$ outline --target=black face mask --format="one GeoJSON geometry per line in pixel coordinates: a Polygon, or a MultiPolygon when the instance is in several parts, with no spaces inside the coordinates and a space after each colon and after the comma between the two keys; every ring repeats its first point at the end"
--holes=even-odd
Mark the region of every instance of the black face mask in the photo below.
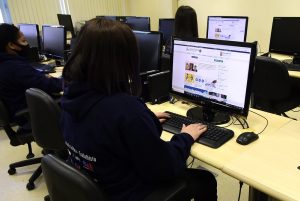
{"type": "Polygon", "coordinates": [[[27,45],[15,44],[21,48],[21,50],[16,52],[18,52],[18,56],[19,55],[23,57],[28,58],[30,55],[30,47],[28,43],[27,45]]]}

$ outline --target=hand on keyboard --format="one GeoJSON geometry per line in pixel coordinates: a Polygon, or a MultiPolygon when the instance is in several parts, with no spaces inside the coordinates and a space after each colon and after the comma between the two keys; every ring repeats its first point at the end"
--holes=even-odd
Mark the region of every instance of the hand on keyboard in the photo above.
{"type": "Polygon", "coordinates": [[[170,114],[163,112],[157,112],[159,113],[155,113],[155,114],[159,120],[161,124],[162,123],[163,123],[170,118],[171,118],[170,114]]]}
{"type": "Polygon", "coordinates": [[[195,123],[197,124],[191,124],[187,126],[184,123],[181,130],[181,133],[186,133],[190,135],[192,138],[193,136],[194,141],[198,139],[207,129],[207,126],[200,123],[195,123]]]}

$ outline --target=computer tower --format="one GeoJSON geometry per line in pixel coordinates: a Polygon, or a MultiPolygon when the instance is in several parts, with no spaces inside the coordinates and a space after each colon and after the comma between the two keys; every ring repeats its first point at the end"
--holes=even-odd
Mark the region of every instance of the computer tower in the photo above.
{"type": "Polygon", "coordinates": [[[165,71],[161,72],[153,74],[147,76],[148,84],[147,86],[148,90],[148,101],[152,104],[156,104],[164,102],[168,100],[169,100],[170,81],[171,77],[170,71],[165,71]]]}

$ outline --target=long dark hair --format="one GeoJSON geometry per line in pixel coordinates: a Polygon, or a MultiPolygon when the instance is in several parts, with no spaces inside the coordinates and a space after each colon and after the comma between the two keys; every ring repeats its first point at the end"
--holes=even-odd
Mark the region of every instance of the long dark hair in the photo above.
{"type": "Polygon", "coordinates": [[[3,23],[4,24],[0,24],[0,52],[6,52],[6,47],[9,42],[16,42],[18,39],[20,35],[20,32],[18,28],[11,24],[7,24],[3,23]]]}
{"type": "Polygon", "coordinates": [[[109,20],[100,18],[94,18],[86,23],[82,28],[77,37],[75,46],[71,55],[63,70],[63,78],[67,84],[72,82],[88,84],[90,88],[102,93],[109,95],[120,92],[124,92],[133,95],[138,95],[140,90],[139,67],[139,58],[136,38],[135,37],[131,29],[126,25],[119,22],[109,20]]]}
{"type": "Polygon", "coordinates": [[[198,37],[198,32],[197,15],[195,11],[192,7],[188,6],[180,6],[177,10],[175,17],[175,31],[174,35],[180,37],[198,37]]]}

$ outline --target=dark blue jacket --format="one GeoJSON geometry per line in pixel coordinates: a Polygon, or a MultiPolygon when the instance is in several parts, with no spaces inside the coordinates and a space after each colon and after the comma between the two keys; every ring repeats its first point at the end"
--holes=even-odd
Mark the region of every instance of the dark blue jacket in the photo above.
{"type": "Polygon", "coordinates": [[[55,93],[62,91],[62,80],[55,78],[49,78],[45,76],[45,75],[34,69],[32,67],[27,60],[27,59],[16,55],[12,55],[4,53],[0,53],[0,97],[3,101],[8,109],[11,117],[18,111],[22,109],[26,108],[25,91],[29,88],[38,88],[50,94],[55,93]]]}
{"type": "Polygon", "coordinates": [[[157,184],[175,177],[183,173],[186,166],[186,159],[188,158],[193,139],[190,135],[186,134],[174,135],[169,143],[160,139],[162,128],[156,116],[136,97],[121,93],[110,96],[106,96],[89,89],[83,85],[74,84],[66,88],[61,100],[62,108],[63,109],[61,123],[64,136],[71,155],[69,158],[71,163],[78,168],[88,172],[99,184],[106,191],[113,201],[135,201],[142,200],[146,195],[150,193],[157,184]]]}

